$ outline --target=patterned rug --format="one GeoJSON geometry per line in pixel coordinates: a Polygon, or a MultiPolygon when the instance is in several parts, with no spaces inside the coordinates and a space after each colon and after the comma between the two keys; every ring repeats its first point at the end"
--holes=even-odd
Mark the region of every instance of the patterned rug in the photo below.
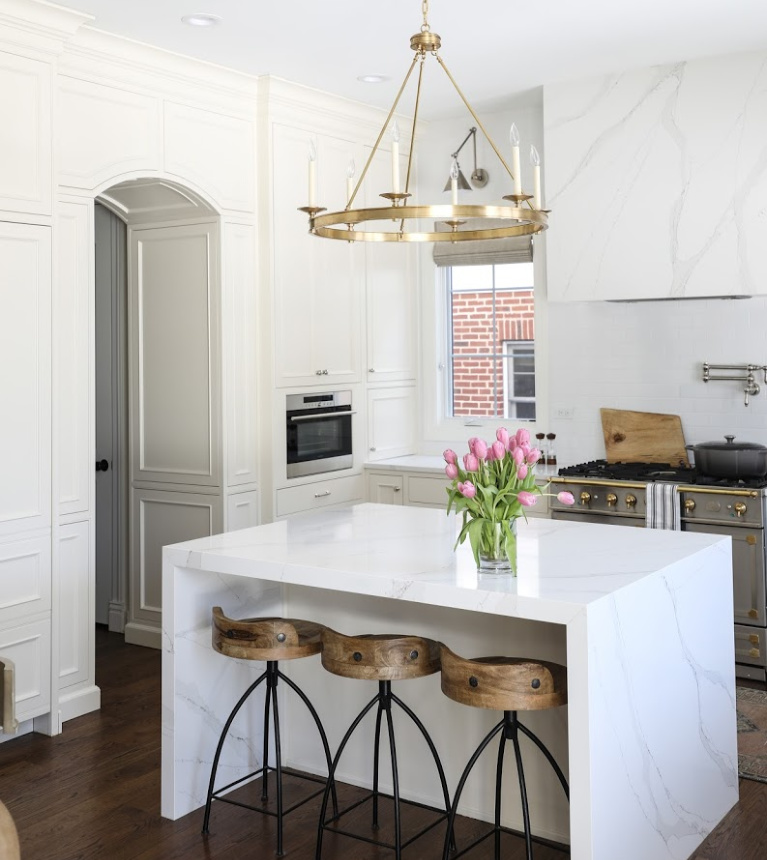
{"type": "Polygon", "coordinates": [[[745,778],[761,782],[767,782],[767,691],[742,687],[736,687],[738,726],[738,746],[739,776],[745,778]]]}

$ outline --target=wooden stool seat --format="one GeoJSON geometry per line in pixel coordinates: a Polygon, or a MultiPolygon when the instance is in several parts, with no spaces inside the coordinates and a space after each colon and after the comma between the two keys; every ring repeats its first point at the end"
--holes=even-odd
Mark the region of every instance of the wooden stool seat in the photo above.
{"type": "Polygon", "coordinates": [[[323,667],[334,674],[353,679],[387,681],[419,678],[439,672],[440,666],[439,642],[422,637],[385,634],[373,634],[354,636],[346,636],[325,627],[322,633],[322,647],[321,658],[323,667]]]}
{"type": "Polygon", "coordinates": [[[504,711],[539,710],[562,706],[567,703],[567,672],[565,667],[551,662],[509,657],[485,657],[470,659],[459,657],[443,644],[440,652],[441,668],[441,687],[444,694],[457,702],[474,707],[504,711]]]}
{"type": "Polygon", "coordinates": [[[322,647],[321,635],[323,626],[309,621],[276,617],[247,618],[235,620],[226,616],[219,606],[212,609],[212,642],[214,650],[229,657],[259,661],[274,661],[296,659],[311,656],[320,652],[322,647]]]}

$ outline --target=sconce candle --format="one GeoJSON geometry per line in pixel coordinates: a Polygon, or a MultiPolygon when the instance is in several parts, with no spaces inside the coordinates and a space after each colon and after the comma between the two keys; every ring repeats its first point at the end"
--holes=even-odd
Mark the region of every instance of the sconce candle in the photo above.
{"type": "Polygon", "coordinates": [[[512,123],[509,134],[509,138],[512,148],[512,171],[514,179],[514,195],[522,195],[522,190],[519,145],[520,141],[519,133],[515,123],[512,123]]]}
{"type": "Polygon", "coordinates": [[[533,170],[533,204],[535,209],[542,209],[541,183],[541,163],[540,156],[535,146],[531,144],[530,153],[530,160],[533,170]]]}
{"type": "Polygon", "coordinates": [[[398,125],[395,119],[391,132],[392,140],[392,147],[391,151],[392,155],[392,191],[397,194],[400,193],[400,179],[399,156],[399,143],[400,135],[398,125]]]}
{"type": "Polygon", "coordinates": [[[458,204],[458,185],[459,167],[456,159],[453,159],[450,172],[451,188],[451,202],[454,207],[458,204]]]}

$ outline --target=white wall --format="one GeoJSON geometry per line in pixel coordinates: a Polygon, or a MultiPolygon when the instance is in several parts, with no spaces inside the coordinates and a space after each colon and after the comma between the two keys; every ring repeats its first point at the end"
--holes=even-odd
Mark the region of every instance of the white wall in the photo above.
{"type": "Polygon", "coordinates": [[[732,382],[702,382],[702,363],[767,363],[767,298],[757,297],[745,300],[712,300],[627,303],[553,303],[549,305],[549,350],[551,415],[556,417],[558,408],[574,407],[573,420],[551,419],[552,432],[557,432],[559,464],[569,464],[605,456],[598,408],[605,407],[680,414],[687,442],[706,441],[731,433],[744,440],[767,443],[767,386],[744,407],[741,383],[732,382]]]}

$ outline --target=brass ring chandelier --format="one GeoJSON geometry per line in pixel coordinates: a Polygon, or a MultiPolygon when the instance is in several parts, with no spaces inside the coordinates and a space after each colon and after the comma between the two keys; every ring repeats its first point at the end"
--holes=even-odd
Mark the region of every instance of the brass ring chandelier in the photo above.
{"type": "MultiPolygon", "coordinates": [[[[548,211],[540,208],[540,163],[534,146],[531,152],[534,175],[535,195],[522,192],[519,163],[519,140],[514,125],[511,136],[514,171],[510,168],[438,53],[442,43],[439,35],[431,31],[428,22],[428,0],[422,0],[423,23],[419,32],[411,37],[410,46],[415,55],[358,180],[343,210],[328,212],[310,200],[310,205],[299,208],[309,215],[309,231],[320,237],[347,241],[388,242],[455,242],[496,239],[536,234],[548,228],[548,211]],[[419,111],[425,59],[429,55],[434,57],[445,73],[513,183],[514,193],[503,196],[511,204],[487,205],[458,204],[455,181],[453,185],[452,204],[409,205],[413,151],[419,111]],[[416,66],[418,66],[417,85],[404,190],[398,189],[398,135],[394,124],[393,166],[394,188],[379,195],[390,202],[387,206],[352,208],[357,195],[416,66]],[[445,230],[424,231],[417,229],[417,223],[422,218],[444,223],[445,230]],[[394,224],[394,228],[377,230],[358,228],[378,222],[394,224]],[[489,223],[487,227],[476,224],[483,219],[489,223]],[[469,229],[459,229],[469,223],[469,229]]],[[[314,164],[310,159],[310,189],[312,188],[314,164]]]]}

